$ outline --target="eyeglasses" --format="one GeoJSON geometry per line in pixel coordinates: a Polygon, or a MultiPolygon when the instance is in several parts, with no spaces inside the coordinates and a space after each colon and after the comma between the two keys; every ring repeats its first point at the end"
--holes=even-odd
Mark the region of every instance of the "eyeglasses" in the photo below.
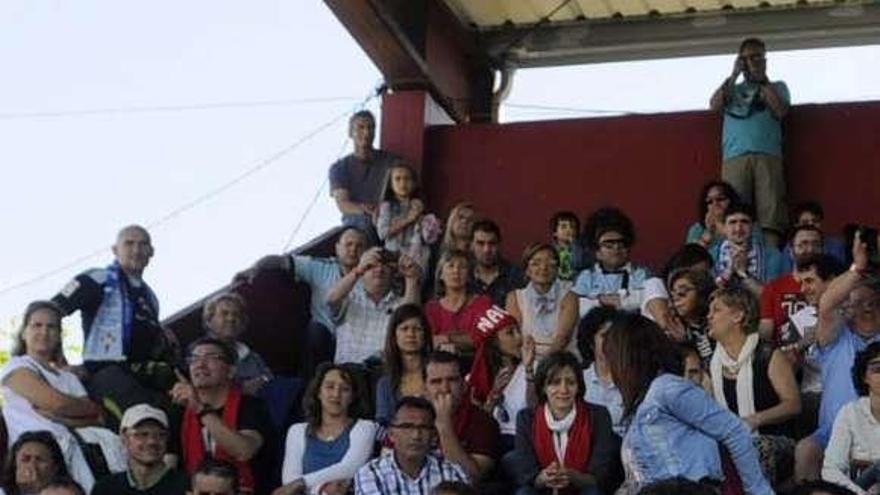
{"type": "Polygon", "coordinates": [[[845,309],[849,310],[853,310],[872,311],[880,308],[880,298],[871,298],[873,299],[860,300],[852,301],[845,304],[845,309]]]}
{"type": "Polygon", "coordinates": [[[763,54],[752,54],[750,55],[743,55],[742,58],[747,59],[747,60],[757,62],[766,60],[766,56],[763,54]]]}
{"type": "Polygon", "coordinates": [[[435,427],[432,425],[423,424],[407,423],[393,423],[389,427],[407,431],[414,432],[416,431],[427,432],[429,433],[434,431],[435,427]]]}
{"type": "Polygon", "coordinates": [[[186,358],[187,365],[190,365],[202,362],[206,362],[210,361],[215,362],[219,361],[222,362],[226,362],[225,356],[220,353],[208,353],[210,354],[196,355],[191,355],[186,358]]]}
{"type": "Polygon", "coordinates": [[[705,202],[707,205],[710,204],[720,203],[729,201],[729,198],[726,196],[710,196],[705,199],[705,202]]]}
{"type": "Polygon", "coordinates": [[[626,249],[629,247],[627,241],[621,237],[617,239],[609,239],[601,241],[599,243],[600,248],[609,249],[626,249]]]}
{"type": "Polygon", "coordinates": [[[880,361],[874,361],[876,362],[871,362],[867,364],[866,371],[866,373],[871,374],[880,374],[880,361]]]}

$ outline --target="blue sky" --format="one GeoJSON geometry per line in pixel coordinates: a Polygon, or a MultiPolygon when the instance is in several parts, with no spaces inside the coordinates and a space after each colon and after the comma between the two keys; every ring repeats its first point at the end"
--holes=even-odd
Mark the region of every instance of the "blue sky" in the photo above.
{"type": "MultiPolygon", "coordinates": [[[[0,330],[6,330],[31,299],[51,297],[76,272],[111,262],[109,247],[119,226],[131,223],[151,224],[157,253],[145,276],[160,296],[164,317],[226,282],[234,273],[262,255],[282,250],[317,192],[318,199],[290,244],[299,245],[332,226],[338,217],[324,185],[328,165],[348,149],[344,117],[380,82],[381,75],[322,2],[201,0],[152,2],[5,0],[0,3],[0,60],[4,60],[4,77],[0,79],[0,161],[3,179],[0,191],[0,330]],[[324,126],[322,131],[269,164],[266,160],[324,126]],[[255,169],[252,173],[216,195],[210,193],[255,169]]],[[[505,121],[590,116],[579,109],[656,112],[703,108],[712,90],[729,71],[733,56],[528,70],[518,72],[502,117],[505,121]],[[534,110],[513,105],[561,107],[575,110],[534,110]]],[[[770,54],[770,76],[788,80],[795,103],[880,98],[875,88],[880,64],[880,46],[770,54]]],[[[372,99],[367,106],[377,112],[379,103],[372,99]]]]}

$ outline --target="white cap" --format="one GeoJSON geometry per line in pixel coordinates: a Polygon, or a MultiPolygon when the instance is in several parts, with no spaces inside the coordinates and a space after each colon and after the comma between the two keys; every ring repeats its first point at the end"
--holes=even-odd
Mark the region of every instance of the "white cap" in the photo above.
{"type": "Polygon", "coordinates": [[[160,409],[155,408],[147,404],[137,404],[127,409],[124,414],[120,423],[120,433],[129,428],[136,426],[144,420],[153,420],[161,424],[163,427],[168,428],[168,422],[167,415],[160,409]]]}

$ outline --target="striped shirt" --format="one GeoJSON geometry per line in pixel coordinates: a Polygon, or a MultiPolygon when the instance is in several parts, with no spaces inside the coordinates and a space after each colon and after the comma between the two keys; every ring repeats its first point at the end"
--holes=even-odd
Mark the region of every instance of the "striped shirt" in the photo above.
{"type": "Polygon", "coordinates": [[[433,455],[429,453],[417,478],[412,478],[400,469],[396,462],[393,452],[389,452],[373,460],[359,469],[355,477],[355,495],[428,495],[434,487],[444,481],[461,481],[467,483],[468,479],[463,469],[458,465],[433,455]]]}

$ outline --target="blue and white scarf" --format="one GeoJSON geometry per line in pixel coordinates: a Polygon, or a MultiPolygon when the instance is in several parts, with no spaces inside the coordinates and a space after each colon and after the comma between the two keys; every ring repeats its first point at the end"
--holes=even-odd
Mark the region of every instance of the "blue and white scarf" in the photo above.
{"type": "MultiPolygon", "coordinates": [[[[756,242],[750,242],[750,247],[748,253],[747,273],[754,278],[758,280],[764,281],[765,276],[764,255],[763,250],[756,242]]],[[[716,276],[721,276],[728,272],[732,266],[732,245],[729,240],[724,240],[719,246],[716,267],[716,276]]]]}
{"type": "MultiPolygon", "coordinates": [[[[103,297],[84,343],[83,361],[125,361],[131,345],[133,323],[134,319],[134,305],[126,291],[127,276],[122,270],[117,261],[106,268],[106,278],[103,284],[103,297]]],[[[157,301],[149,288],[145,286],[153,304],[157,301]]]]}

